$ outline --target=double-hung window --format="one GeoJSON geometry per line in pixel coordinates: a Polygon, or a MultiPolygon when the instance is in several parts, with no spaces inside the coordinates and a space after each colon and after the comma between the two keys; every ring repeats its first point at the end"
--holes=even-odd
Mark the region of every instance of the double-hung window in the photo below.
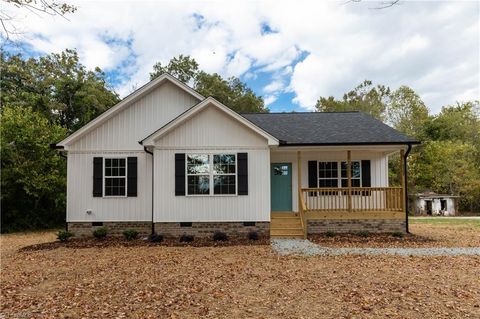
{"type": "MultiPolygon", "coordinates": [[[[351,186],[354,187],[361,187],[361,168],[360,161],[351,161],[351,186]]],[[[348,179],[347,162],[343,161],[345,162],[341,162],[341,186],[344,187],[348,187],[348,179]]]]}
{"type": "Polygon", "coordinates": [[[211,170],[210,159],[210,155],[204,154],[188,154],[187,157],[187,193],[190,195],[206,195],[210,194],[210,180],[211,170]]]}
{"type": "Polygon", "coordinates": [[[235,195],[237,192],[237,181],[236,154],[187,154],[186,163],[187,195],[235,195]]]}
{"type": "Polygon", "coordinates": [[[126,196],[126,158],[104,158],[104,167],[105,171],[104,176],[104,196],[126,196]]]}
{"type": "Polygon", "coordinates": [[[324,187],[338,187],[338,163],[336,162],[319,162],[318,173],[319,171],[319,179],[318,183],[319,187],[323,188],[324,187]]]}
{"type": "MultiPolygon", "coordinates": [[[[320,188],[341,187],[348,187],[347,162],[344,161],[340,162],[332,161],[330,162],[318,162],[318,185],[320,188]]],[[[351,182],[352,187],[361,187],[361,165],[360,161],[351,161],[351,182]]]]}
{"type": "Polygon", "coordinates": [[[216,195],[232,195],[236,194],[236,154],[218,154],[213,156],[213,171],[214,193],[216,195]]]}

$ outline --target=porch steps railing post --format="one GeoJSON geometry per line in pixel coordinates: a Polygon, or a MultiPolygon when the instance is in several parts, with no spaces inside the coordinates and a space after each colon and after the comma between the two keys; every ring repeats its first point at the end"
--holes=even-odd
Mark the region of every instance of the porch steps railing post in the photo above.
{"type": "Polygon", "coordinates": [[[348,189],[348,211],[351,212],[352,212],[352,195],[351,172],[351,152],[349,149],[347,152],[347,171],[348,185],[347,183],[348,189]]]}
{"type": "Polygon", "coordinates": [[[297,177],[298,199],[298,208],[301,220],[303,231],[303,238],[306,239],[307,237],[307,224],[305,210],[305,206],[301,189],[302,189],[302,170],[301,151],[297,151],[297,177]]]}

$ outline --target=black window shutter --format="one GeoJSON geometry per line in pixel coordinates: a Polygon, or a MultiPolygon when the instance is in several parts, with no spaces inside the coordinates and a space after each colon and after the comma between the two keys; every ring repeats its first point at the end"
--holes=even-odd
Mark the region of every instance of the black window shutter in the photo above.
{"type": "Polygon", "coordinates": [[[185,154],[183,153],[176,153],[175,156],[175,196],[185,196],[185,154]]]}
{"type": "Polygon", "coordinates": [[[238,179],[238,195],[248,195],[248,153],[238,153],[237,155],[238,179]]]}
{"type": "Polygon", "coordinates": [[[317,168],[318,170],[317,161],[308,161],[308,187],[311,188],[317,188],[318,186],[318,173],[317,168]]]}
{"type": "Polygon", "coordinates": [[[137,157],[128,157],[127,160],[127,196],[130,197],[136,197],[137,195],[137,175],[138,177],[137,170],[137,157]]]}
{"type": "Polygon", "coordinates": [[[363,160],[361,161],[362,181],[362,187],[371,187],[371,165],[370,160],[363,160]]]}
{"type": "Polygon", "coordinates": [[[102,197],[103,193],[103,158],[101,157],[94,157],[93,160],[93,197],[102,197]]]}

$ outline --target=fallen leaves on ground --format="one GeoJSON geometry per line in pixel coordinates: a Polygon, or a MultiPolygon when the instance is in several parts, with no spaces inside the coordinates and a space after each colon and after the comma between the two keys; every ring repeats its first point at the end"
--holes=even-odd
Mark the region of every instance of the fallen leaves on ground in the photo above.
{"type": "Polygon", "coordinates": [[[470,225],[441,225],[415,224],[410,226],[411,234],[406,234],[402,237],[397,237],[391,234],[377,234],[371,233],[366,236],[361,236],[358,234],[336,234],[328,236],[324,234],[318,235],[310,235],[308,239],[322,246],[329,247],[343,247],[347,248],[360,247],[383,248],[417,248],[440,247],[480,247],[480,229],[470,225]]]}
{"type": "MultiPolygon", "coordinates": [[[[413,257],[381,256],[279,257],[266,245],[219,247],[176,247],[143,245],[131,246],[119,246],[86,248],[62,247],[55,249],[31,251],[16,251],[2,258],[0,292],[2,314],[7,318],[230,318],[480,318],[480,257],[473,256],[437,257],[413,257]]],[[[2,249],[12,250],[6,244],[19,248],[23,244],[15,243],[15,235],[10,235],[7,242],[2,234],[2,249]]],[[[38,241],[45,241],[45,235],[38,234],[38,241]]]]}

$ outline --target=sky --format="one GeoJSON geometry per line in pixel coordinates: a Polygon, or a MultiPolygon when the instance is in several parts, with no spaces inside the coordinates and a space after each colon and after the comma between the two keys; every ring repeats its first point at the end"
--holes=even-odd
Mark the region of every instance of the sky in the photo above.
{"type": "Polygon", "coordinates": [[[75,47],[83,64],[90,69],[99,67],[106,72],[109,84],[123,97],[147,82],[154,62],[168,63],[171,58],[182,54],[192,56],[204,71],[218,73],[225,77],[237,76],[262,97],[271,111],[312,111],[319,96],[333,96],[338,98],[366,79],[395,89],[402,85],[407,85],[416,91],[433,113],[438,113],[442,106],[480,98],[480,4],[476,1],[441,2],[435,1],[418,2],[402,0],[395,6],[379,10],[383,2],[373,1],[263,1],[228,0],[222,1],[70,1],[78,7],[75,13],[67,15],[68,20],[61,17],[40,15],[12,7],[3,8],[15,16],[16,27],[21,33],[10,37],[14,44],[4,46],[6,51],[21,52],[27,56],[38,56],[75,47]]]}

